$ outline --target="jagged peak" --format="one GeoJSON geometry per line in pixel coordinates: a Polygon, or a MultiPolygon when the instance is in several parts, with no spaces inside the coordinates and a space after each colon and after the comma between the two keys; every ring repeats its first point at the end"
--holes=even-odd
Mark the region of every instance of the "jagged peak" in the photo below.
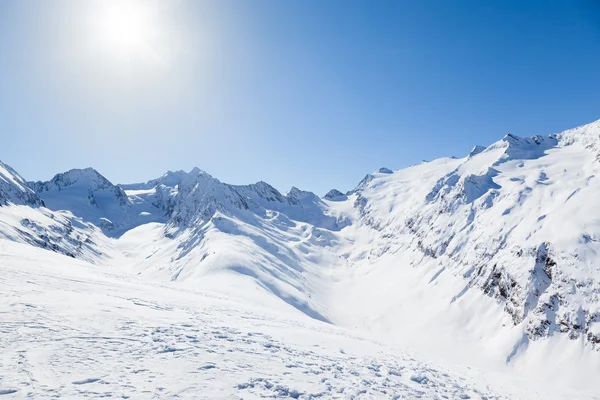
{"type": "Polygon", "coordinates": [[[308,200],[319,200],[321,199],[312,192],[303,190],[293,186],[286,194],[286,195],[291,205],[298,204],[304,202],[308,200]]]}
{"type": "Polygon", "coordinates": [[[331,189],[330,191],[325,194],[324,198],[328,199],[329,200],[338,200],[345,199],[347,196],[343,193],[340,191],[336,189],[331,189]]]}
{"type": "Polygon", "coordinates": [[[201,183],[204,185],[226,185],[206,172],[202,170],[195,166],[188,174],[183,177],[179,184],[180,186],[184,186],[197,185],[201,183]]]}
{"type": "Polygon", "coordinates": [[[558,145],[559,141],[557,135],[536,135],[529,137],[521,137],[508,132],[502,139],[486,148],[484,151],[502,150],[504,152],[497,161],[492,165],[496,166],[507,161],[518,159],[535,159],[544,155],[547,150],[558,145]]]}
{"type": "Polygon", "coordinates": [[[187,172],[183,170],[179,170],[175,171],[168,170],[167,172],[163,174],[160,178],[154,179],[157,180],[163,180],[161,181],[167,180],[176,179],[180,181],[184,177],[188,175],[188,173],[187,172]]]}
{"type": "Polygon", "coordinates": [[[78,175],[82,177],[88,176],[95,177],[99,177],[105,179],[107,179],[95,169],[91,167],[87,167],[85,168],[77,169],[73,169],[69,170],[62,174],[74,175],[78,175]]]}
{"type": "Polygon", "coordinates": [[[307,191],[302,190],[294,186],[292,186],[288,192],[286,194],[287,197],[293,197],[300,198],[312,195],[314,196],[314,193],[307,191]]]}
{"type": "Polygon", "coordinates": [[[581,142],[587,147],[592,147],[600,149],[600,119],[599,120],[557,133],[546,135],[534,135],[530,137],[522,137],[508,132],[501,140],[491,145],[488,149],[503,147],[514,148],[526,146],[543,145],[555,145],[559,143],[563,145],[569,145],[575,142],[581,142]]]}
{"type": "Polygon", "coordinates": [[[506,143],[510,147],[527,146],[538,145],[546,143],[556,144],[557,140],[557,135],[553,134],[549,135],[534,135],[530,137],[522,137],[509,133],[507,133],[500,142],[506,143]]]}
{"type": "Polygon", "coordinates": [[[161,177],[164,177],[176,175],[183,175],[188,173],[183,170],[178,170],[174,171],[170,170],[166,170],[168,171],[161,177]]]}
{"type": "Polygon", "coordinates": [[[26,183],[24,179],[11,167],[0,160],[0,178],[8,183],[12,182],[17,185],[22,187],[24,189],[26,188],[25,183],[26,183]]]}
{"type": "Polygon", "coordinates": [[[116,187],[116,185],[112,184],[109,180],[92,167],[86,167],[88,168],[76,169],[72,169],[62,173],[56,174],[51,180],[44,182],[45,181],[31,182],[30,185],[36,192],[47,191],[54,187],[58,190],[80,183],[78,184],[86,185],[92,189],[98,189],[112,187],[116,187]]]}
{"type": "Polygon", "coordinates": [[[559,133],[559,135],[564,135],[574,133],[583,133],[591,131],[600,131],[600,119],[595,121],[572,128],[559,133]]]}
{"type": "Polygon", "coordinates": [[[264,181],[259,181],[255,183],[247,185],[235,186],[237,190],[237,188],[244,188],[248,189],[253,190],[259,194],[263,194],[267,193],[275,195],[279,197],[284,197],[278,190],[268,183],[264,181]]]}
{"type": "Polygon", "coordinates": [[[269,202],[286,203],[286,197],[283,195],[275,188],[266,182],[262,181],[258,181],[258,182],[246,185],[231,185],[234,190],[235,190],[243,196],[268,208],[265,203],[261,203],[263,200],[269,202]]]}
{"type": "Polygon", "coordinates": [[[197,167],[193,167],[188,174],[189,175],[207,175],[212,177],[211,175],[197,167]]]}
{"type": "Polygon", "coordinates": [[[85,168],[79,168],[71,169],[65,172],[55,175],[55,177],[59,175],[66,175],[82,177],[89,176],[96,177],[100,177],[106,179],[103,175],[102,175],[95,169],[91,167],[87,167],[85,168]]]}
{"type": "Polygon", "coordinates": [[[254,185],[258,187],[264,187],[272,189],[276,191],[278,189],[276,189],[271,185],[266,182],[261,180],[253,184],[254,185]]]}
{"type": "Polygon", "coordinates": [[[126,190],[145,190],[154,188],[160,185],[172,188],[176,187],[184,178],[188,176],[188,172],[181,170],[173,171],[169,170],[158,178],[152,179],[148,181],[141,183],[117,184],[121,187],[126,190]]]}
{"type": "Polygon", "coordinates": [[[567,130],[555,135],[563,145],[570,145],[576,142],[581,142],[584,146],[596,151],[600,150],[600,120],[596,121],[567,130]]]}
{"type": "Polygon", "coordinates": [[[368,183],[374,179],[374,175],[370,174],[366,174],[365,176],[358,184],[354,189],[346,193],[349,195],[361,190],[365,188],[368,184],[368,183]]]}
{"type": "Polygon", "coordinates": [[[472,149],[469,154],[469,157],[472,157],[476,155],[481,153],[487,149],[483,146],[479,145],[475,145],[472,149]]]}

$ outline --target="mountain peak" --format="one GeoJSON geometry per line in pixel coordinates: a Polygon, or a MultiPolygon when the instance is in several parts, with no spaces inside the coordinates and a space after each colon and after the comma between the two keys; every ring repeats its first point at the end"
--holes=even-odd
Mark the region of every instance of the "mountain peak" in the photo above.
{"type": "Polygon", "coordinates": [[[472,149],[469,154],[469,157],[472,157],[483,152],[486,148],[483,146],[479,145],[475,145],[472,149]]]}
{"type": "Polygon", "coordinates": [[[340,191],[336,189],[331,189],[330,191],[325,194],[324,198],[328,199],[329,200],[343,200],[347,198],[347,196],[343,193],[340,191]]]}
{"type": "Polygon", "coordinates": [[[193,176],[202,175],[208,177],[213,178],[212,176],[203,170],[197,167],[193,167],[188,174],[188,175],[193,176]]]}
{"type": "Polygon", "coordinates": [[[315,194],[309,191],[302,190],[294,186],[292,186],[290,190],[286,193],[287,197],[292,197],[300,199],[305,198],[311,196],[315,196],[315,194]]]}
{"type": "Polygon", "coordinates": [[[43,206],[44,204],[37,194],[28,186],[26,181],[13,169],[9,166],[0,161],[0,206],[10,203],[17,204],[23,204],[35,206],[43,206]]]}
{"type": "Polygon", "coordinates": [[[92,189],[100,189],[114,186],[110,181],[93,168],[89,167],[81,169],[72,169],[62,173],[57,174],[49,181],[44,182],[40,181],[30,184],[36,192],[48,191],[53,189],[57,190],[61,190],[67,187],[75,185],[80,186],[86,186],[92,189]]]}
{"type": "Polygon", "coordinates": [[[347,195],[357,192],[365,188],[375,177],[371,174],[367,174],[358,184],[355,188],[347,193],[347,195]]]}
{"type": "Polygon", "coordinates": [[[556,135],[560,140],[563,145],[570,145],[576,142],[580,142],[585,147],[600,154],[600,120],[599,120],[571,129],[562,132],[556,135]]]}

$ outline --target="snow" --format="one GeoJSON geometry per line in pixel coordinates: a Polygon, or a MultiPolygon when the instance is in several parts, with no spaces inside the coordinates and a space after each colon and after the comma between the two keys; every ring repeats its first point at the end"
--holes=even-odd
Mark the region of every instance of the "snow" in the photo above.
{"type": "Polygon", "coordinates": [[[600,216],[592,199],[598,198],[600,121],[558,134],[521,138],[510,134],[485,149],[477,145],[466,158],[443,158],[396,171],[382,168],[365,176],[355,189],[345,194],[335,189],[322,198],[294,187],[284,195],[264,181],[248,185],[229,185],[200,170],[171,172],[144,183],[114,185],[93,169],[67,171],[48,182],[27,183],[9,167],[2,167],[0,185],[0,275],[3,284],[0,318],[2,348],[0,392],[19,397],[99,397],[104,396],[210,398],[294,397],[299,398],[462,398],[593,399],[599,394],[600,352],[600,269],[596,260],[600,249],[600,216]]]}
{"type": "Polygon", "coordinates": [[[155,192],[151,190],[139,190],[129,194],[120,187],[113,184],[92,168],[74,169],[58,175],[48,182],[33,182],[28,185],[34,189],[38,195],[43,197],[46,206],[54,211],[67,210],[86,221],[94,224],[101,228],[107,236],[117,236],[137,225],[148,222],[165,221],[164,214],[158,207],[154,206],[144,198],[155,192]]]}
{"type": "Polygon", "coordinates": [[[28,187],[24,179],[15,171],[10,167],[0,161],[0,206],[9,204],[25,204],[33,206],[39,206],[43,204],[42,200],[28,187]]]}
{"type": "Polygon", "coordinates": [[[0,241],[2,293],[0,337],[2,374],[0,392],[22,398],[90,398],[113,397],[144,399],[148,398],[192,398],[197,399],[287,397],[304,399],[320,397],[325,398],[379,397],[394,398],[498,398],[482,380],[458,375],[439,367],[418,361],[409,354],[337,327],[277,308],[258,307],[253,300],[255,293],[245,293],[248,298],[225,297],[208,289],[184,290],[174,285],[143,282],[114,268],[99,267],[6,241],[0,241]],[[416,383],[413,376],[427,377],[416,383]]]}
{"type": "Polygon", "coordinates": [[[131,190],[124,190],[128,197],[131,197],[152,195],[156,193],[156,188],[151,188],[151,189],[131,190]]]}

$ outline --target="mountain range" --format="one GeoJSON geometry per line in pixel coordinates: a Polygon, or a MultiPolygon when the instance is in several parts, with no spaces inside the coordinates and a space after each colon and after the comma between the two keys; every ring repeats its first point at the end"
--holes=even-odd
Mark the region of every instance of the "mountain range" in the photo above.
{"type": "Polygon", "coordinates": [[[364,333],[383,341],[411,348],[427,357],[489,369],[509,369],[516,374],[552,380],[563,387],[597,388],[592,379],[600,370],[600,213],[595,202],[600,198],[600,120],[561,133],[523,138],[510,134],[488,147],[476,146],[467,156],[442,158],[395,171],[383,168],[366,175],[351,191],[330,190],[324,197],[293,187],[285,194],[263,181],[247,185],[228,185],[199,169],[171,172],[143,183],[113,184],[92,167],[59,173],[47,182],[27,181],[14,170],[0,161],[0,237],[5,246],[36,247],[102,268],[119,269],[143,281],[173,285],[182,290],[212,290],[227,296],[240,296],[268,308],[282,309],[303,318],[364,333]]]}

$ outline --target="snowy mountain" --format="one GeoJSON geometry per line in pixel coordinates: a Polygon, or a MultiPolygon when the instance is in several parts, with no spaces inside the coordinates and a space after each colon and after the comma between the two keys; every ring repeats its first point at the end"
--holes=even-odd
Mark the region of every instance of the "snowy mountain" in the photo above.
{"type": "MultiPolygon", "coordinates": [[[[389,237],[382,252],[417,252],[437,265],[440,271],[464,277],[466,290],[476,289],[497,300],[511,318],[514,325],[524,327],[525,339],[537,339],[562,333],[573,339],[583,338],[592,349],[600,340],[599,279],[596,255],[599,248],[595,239],[600,226],[594,219],[596,191],[594,181],[598,171],[596,143],[600,134],[599,124],[595,123],[564,134],[521,138],[509,134],[497,143],[464,159],[445,159],[398,171],[393,179],[374,179],[359,193],[361,220],[381,233],[381,237],[389,237]]],[[[415,258],[411,263],[424,262],[415,258]]]]}
{"type": "Polygon", "coordinates": [[[102,256],[95,242],[98,238],[97,229],[92,225],[86,225],[79,219],[61,212],[55,213],[45,208],[46,204],[29,186],[27,182],[15,171],[7,165],[0,162],[0,237],[17,242],[22,242],[61,253],[68,256],[91,260],[102,256]]]}
{"type": "MultiPolygon", "coordinates": [[[[344,335],[362,335],[413,351],[437,363],[477,368],[502,377],[520,375],[534,392],[503,391],[504,383],[491,385],[507,398],[593,398],[600,388],[594,378],[600,370],[600,216],[594,201],[600,194],[600,120],[562,133],[524,138],[510,134],[488,147],[476,146],[464,158],[444,158],[394,171],[382,168],[365,176],[354,189],[344,193],[335,188],[322,197],[293,187],[285,195],[264,181],[242,186],[224,183],[201,170],[171,172],[144,183],[114,184],[92,168],[63,172],[47,182],[26,183],[15,171],[0,163],[0,236],[7,253],[23,251],[23,243],[52,250],[81,260],[82,269],[103,268],[136,285],[166,285],[177,293],[211,293],[258,310],[278,310],[277,327],[287,318],[322,329],[326,326],[349,330],[344,335]]],[[[390,397],[403,385],[433,386],[417,376],[383,393],[361,381],[351,388],[372,397],[390,397]]],[[[266,383],[253,380],[243,390],[270,390],[266,383]]],[[[469,398],[475,391],[456,390],[450,398],[469,398]]],[[[181,307],[152,296],[152,302],[173,308],[181,307]]],[[[438,398],[441,391],[429,391],[425,398],[438,398]]],[[[308,392],[299,390],[296,397],[309,398],[308,392]]],[[[177,342],[179,333],[167,339],[177,342]]]]}
{"type": "Polygon", "coordinates": [[[121,187],[114,184],[92,168],[74,169],[57,175],[48,182],[28,182],[29,187],[44,199],[46,207],[52,210],[68,210],[74,215],[99,227],[109,236],[116,236],[140,224],[161,220],[162,215],[156,207],[149,207],[146,201],[139,202],[135,197],[130,198],[121,187]]]}
{"type": "Polygon", "coordinates": [[[28,205],[34,207],[38,207],[44,205],[40,197],[33,192],[28,186],[25,180],[15,171],[10,167],[0,161],[0,206],[5,206],[9,204],[22,205],[28,205]]]}

